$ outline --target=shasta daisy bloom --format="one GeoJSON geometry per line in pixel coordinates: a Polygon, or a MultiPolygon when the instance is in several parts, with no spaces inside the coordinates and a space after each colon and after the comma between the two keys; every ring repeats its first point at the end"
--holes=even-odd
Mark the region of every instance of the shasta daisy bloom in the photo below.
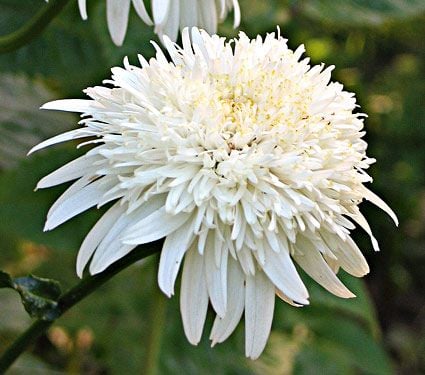
{"type": "MultiPolygon", "coordinates": [[[[130,7],[130,3],[132,3],[139,17],[148,25],[152,25],[152,21],[146,10],[143,0],[107,0],[106,3],[108,28],[113,41],[116,45],[121,46],[124,40],[127,29],[130,7]]],[[[86,0],[78,0],[78,4],[81,16],[83,20],[87,20],[88,16],[86,6],[86,0]]]]}
{"type": "Polygon", "coordinates": [[[366,156],[362,114],[354,113],[356,102],[354,95],[345,91],[340,83],[330,82],[332,67],[310,66],[307,58],[301,58],[305,47],[292,51],[278,33],[250,40],[244,33],[230,41],[194,28],[190,39],[188,28],[183,31],[181,49],[164,36],[164,42],[171,61],[167,60],[158,45],[156,57],[148,61],[139,55],[141,67],[130,65],[126,59],[123,68],[115,67],[106,85],[86,89],[89,100],[61,100],[48,103],[42,108],[82,113],[81,128],[59,135],[36,146],[33,151],[64,141],[87,138],[85,144],[94,145],[87,153],[43,178],[37,188],[45,188],[76,179],[48,212],[45,230],[53,229],[88,208],[114,202],[85,238],[77,257],[77,272],[80,277],[88,264],[91,274],[97,274],[128,253],[138,245],[165,238],[160,259],[158,278],[160,288],[168,296],[174,295],[175,280],[183,262],[180,295],[181,313],[186,336],[192,344],[197,344],[201,337],[209,303],[217,314],[210,336],[213,344],[222,342],[232,333],[244,313],[247,357],[257,358],[264,349],[271,328],[276,294],[285,301],[295,306],[308,305],[309,295],[296,269],[295,263],[331,293],[344,298],[354,296],[335,275],[339,267],[359,278],[370,271],[364,257],[350,236],[350,232],[357,224],[368,233],[376,250],[378,246],[367,221],[358,208],[364,198],[383,209],[397,222],[395,215],[384,202],[363,185],[372,179],[365,171],[374,161],[366,156]]]}
{"type": "MultiPolygon", "coordinates": [[[[119,46],[123,44],[127,28],[131,1],[140,18],[148,25],[155,25],[155,31],[161,38],[167,34],[172,40],[176,40],[179,29],[186,27],[198,26],[212,33],[216,32],[218,22],[222,22],[226,17],[228,12],[234,9],[234,27],[236,28],[240,22],[240,10],[238,0],[205,0],[201,1],[197,0],[151,0],[151,4],[153,16],[153,22],[147,11],[143,0],[107,0],[107,19],[109,31],[112,39],[115,44],[119,46]]],[[[78,3],[81,16],[85,21],[88,18],[86,6],[86,0],[78,0],[78,3]]]]}
{"type": "Polygon", "coordinates": [[[223,21],[226,17],[228,12],[234,9],[234,28],[238,27],[240,20],[240,10],[238,0],[206,0],[202,1],[194,0],[183,0],[179,1],[167,0],[151,0],[152,6],[153,19],[155,24],[155,31],[161,38],[166,35],[174,41],[177,39],[179,29],[183,30],[186,27],[198,26],[211,34],[217,33],[217,23],[223,21]]]}

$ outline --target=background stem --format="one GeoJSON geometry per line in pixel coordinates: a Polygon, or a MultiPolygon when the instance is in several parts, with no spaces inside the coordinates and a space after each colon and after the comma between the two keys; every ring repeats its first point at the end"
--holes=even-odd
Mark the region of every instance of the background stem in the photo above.
{"type": "MultiPolygon", "coordinates": [[[[115,275],[132,264],[154,253],[159,252],[162,247],[162,241],[157,241],[144,246],[139,246],[127,255],[116,262],[100,274],[85,277],[82,281],[61,296],[58,301],[59,317],[65,313],[69,309],[94,291],[115,275]]],[[[3,374],[24,351],[42,334],[43,334],[54,321],[43,320],[39,319],[32,324],[22,335],[17,338],[14,342],[4,353],[0,358],[0,374],[3,374]]]]}
{"type": "Polygon", "coordinates": [[[39,12],[36,13],[35,16],[26,23],[18,30],[7,35],[0,37],[0,53],[4,53],[13,51],[28,43],[44,31],[44,30],[50,23],[62,10],[69,1],[70,0],[50,0],[49,3],[43,5],[39,12]]]}

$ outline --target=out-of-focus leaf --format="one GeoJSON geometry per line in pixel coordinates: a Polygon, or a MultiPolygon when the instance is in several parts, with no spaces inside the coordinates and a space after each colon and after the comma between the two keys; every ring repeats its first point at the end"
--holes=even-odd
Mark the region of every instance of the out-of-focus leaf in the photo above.
{"type": "Polygon", "coordinates": [[[349,25],[357,24],[358,25],[378,25],[390,20],[404,18],[416,15],[425,12],[425,2],[422,0],[375,0],[371,1],[367,0],[307,0],[305,1],[299,1],[302,10],[312,17],[320,19],[327,22],[349,25]]]}
{"type": "MultiPolygon", "coordinates": [[[[38,38],[16,51],[0,55],[0,70],[6,72],[23,73],[36,77],[40,76],[48,80],[51,85],[59,89],[66,96],[81,95],[81,90],[90,85],[98,83],[109,75],[109,70],[112,65],[121,64],[125,55],[130,54],[131,59],[135,61],[137,53],[143,53],[146,58],[153,54],[153,48],[148,44],[148,40],[153,36],[151,29],[135,16],[135,10],[131,11],[129,26],[124,46],[120,48],[113,44],[107,31],[105,1],[89,2],[89,17],[87,21],[82,20],[76,3],[72,0],[61,13],[46,29],[38,38]]],[[[43,1],[13,0],[0,0],[0,35],[5,34],[17,29],[31,18],[35,11],[45,5],[43,1]]]]}
{"type": "MultiPolygon", "coordinates": [[[[96,35],[92,31],[90,23],[81,20],[76,2],[71,1],[62,12],[46,29],[43,34],[25,46],[15,51],[0,55],[0,69],[6,72],[21,73],[23,72],[32,76],[42,76],[49,79],[53,85],[68,93],[72,92],[79,93],[86,83],[101,78],[100,73],[99,62],[104,60],[96,35]],[[78,27],[74,26],[78,23],[78,27]]],[[[35,12],[46,4],[42,1],[8,0],[1,0],[0,5],[0,34],[5,34],[17,29],[31,18],[35,12]]]]}
{"type": "Polygon", "coordinates": [[[20,294],[23,305],[31,317],[46,320],[55,320],[60,314],[58,307],[57,300],[61,293],[60,285],[57,281],[38,277],[32,275],[12,279],[7,273],[0,271],[0,288],[10,288],[15,290],[20,294]]]}
{"type": "Polygon", "coordinates": [[[65,131],[71,127],[75,126],[76,121],[76,117],[68,113],[63,113],[52,111],[43,111],[39,109],[41,105],[55,98],[55,94],[39,81],[32,81],[25,77],[5,74],[0,76],[0,168],[11,168],[16,166],[20,159],[24,157],[32,146],[52,136],[65,131]]]}

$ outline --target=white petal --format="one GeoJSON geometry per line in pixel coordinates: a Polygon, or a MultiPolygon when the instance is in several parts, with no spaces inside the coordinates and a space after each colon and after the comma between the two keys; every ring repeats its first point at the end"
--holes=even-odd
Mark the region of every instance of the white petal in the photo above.
{"type": "Polygon", "coordinates": [[[198,1],[188,0],[180,0],[180,8],[181,12],[180,19],[180,28],[182,29],[186,27],[190,27],[197,26],[198,24],[198,9],[199,3],[198,1]]]}
{"type": "Polygon", "coordinates": [[[55,110],[84,113],[93,110],[93,105],[95,102],[94,100],[80,99],[65,99],[61,100],[57,100],[46,103],[40,107],[40,109],[55,110]]]}
{"type": "Polygon", "coordinates": [[[87,17],[86,0],[78,0],[78,3],[80,14],[83,20],[87,20],[88,16],[87,17]]]}
{"type": "Polygon", "coordinates": [[[274,286],[269,280],[263,272],[257,272],[255,276],[246,276],[245,317],[245,352],[246,356],[252,359],[258,358],[263,351],[270,333],[273,318],[275,298],[275,290],[274,286]]]}
{"type": "Polygon", "coordinates": [[[130,245],[122,243],[121,235],[130,225],[145,218],[163,206],[164,202],[164,195],[158,195],[153,197],[147,202],[135,210],[130,213],[126,213],[122,214],[110,229],[106,236],[101,241],[97,248],[90,265],[90,273],[95,274],[103,271],[113,263],[127,254],[137,245],[135,244],[130,245]]]}
{"type": "Polygon", "coordinates": [[[121,46],[124,40],[127,28],[128,22],[129,13],[130,5],[130,0],[107,0],[107,18],[108,26],[111,37],[113,41],[117,46],[121,46]]]}
{"type": "Polygon", "coordinates": [[[370,272],[369,267],[367,262],[362,253],[358,247],[352,239],[349,236],[345,242],[341,240],[339,241],[339,245],[332,249],[333,253],[338,258],[338,262],[345,271],[350,274],[357,277],[361,277],[370,272]]]}
{"type": "Polygon", "coordinates": [[[177,230],[167,236],[164,243],[161,253],[158,274],[158,283],[161,290],[169,297],[174,294],[174,284],[184,255],[190,246],[190,242],[194,239],[193,226],[193,220],[189,220],[177,230]]]}
{"type": "Polygon", "coordinates": [[[134,8],[141,19],[148,25],[152,25],[153,23],[151,19],[146,10],[146,8],[143,0],[132,0],[134,8]]]}
{"type": "Polygon", "coordinates": [[[94,155],[84,155],[68,163],[41,179],[37,184],[37,188],[45,188],[58,185],[63,183],[69,181],[79,178],[84,175],[92,175],[100,167],[93,164],[98,161],[104,159],[101,155],[96,154],[94,155]]]}
{"type": "Polygon", "coordinates": [[[83,176],[83,177],[76,181],[67,189],[65,191],[53,204],[50,208],[49,212],[52,211],[52,212],[64,202],[80,190],[86,186],[92,181],[90,177],[88,176],[83,176]]]}
{"type": "Polygon", "coordinates": [[[397,226],[399,225],[399,222],[397,217],[393,210],[378,196],[374,193],[365,187],[363,187],[364,197],[369,201],[375,205],[380,208],[389,215],[397,226]]]}
{"type": "Polygon", "coordinates": [[[134,213],[127,215],[124,212],[113,225],[98,246],[95,252],[89,268],[91,274],[93,275],[101,272],[114,262],[124,256],[137,245],[124,245],[120,239],[120,234],[134,221],[134,213]]]}
{"type": "Polygon", "coordinates": [[[54,228],[89,208],[97,205],[102,196],[116,184],[115,179],[100,178],[92,183],[83,187],[83,188],[76,192],[67,199],[63,201],[60,205],[55,205],[50,209],[44,229],[46,231],[54,228]]]}
{"type": "MultiPolygon", "coordinates": [[[[199,27],[204,29],[210,34],[215,34],[217,30],[217,8],[214,1],[203,1],[199,8],[198,7],[199,27]]],[[[197,24],[193,26],[198,26],[197,24]]]]}
{"type": "Polygon", "coordinates": [[[71,140],[80,138],[91,137],[95,135],[92,131],[89,131],[85,129],[77,129],[70,131],[60,134],[40,143],[32,148],[28,153],[28,155],[32,154],[34,152],[52,145],[63,142],[71,140]]]}
{"type": "Polygon", "coordinates": [[[239,0],[233,0],[234,12],[234,22],[233,27],[236,28],[240,25],[241,18],[241,14],[240,7],[238,1],[239,0]]]}
{"type": "Polygon", "coordinates": [[[201,338],[207,312],[208,304],[208,294],[204,270],[204,263],[203,256],[198,253],[195,246],[192,246],[186,256],[184,264],[181,284],[180,303],[181,312],[184,330],[189,342],[194,345],[198,344],[201,338]]]}
{"type": "Polygon", "coordinates": [[[225,341],[231,334],[237,326],[242,316],[245,302],[245,295],[244,276],[239,264],[232,258],[228,258],[228,265],[227,288],[227,306],[226,313],[222,319],[218,315],[215,319],[210,336],[212,342],[212,346],[216,344],[225,341]]]}
{"type": "Polygon", "coordinates": [[[348,290],[341,281],[337,278],[335,274],[325,261],[320,253],[309,240],[299,236],[296,244],[299,251],[295,251],[293,257],[297,263],[301,266],[308,275],[330,292],[339,297],[346,298],[351,298],[356,296],[348,290]]]}
{"type": "Polygon", "coordinates": [[[223,252],[224,242],[221,242],[218,246],[222,247],[222,252],[219,267],[216,263],[215,250],[215,244],[214,242],[218,240],[217,236],[214,236],[214,231],[210,231],[206,243],[206,247],[204,251],[205,267],[205,271],[208,291],[212,305],[218,316],[224,317],[227,309],[227,275],[228,253],[226,249],[223,252]]]}
{"type": "Polygon", "coordinates": [[[364,216],[359,211],[355,214],[350,214],[350,217],[358,223],[362,228],[369,236],[373,247],[375,251],[379,251],[379,246],[378,242],[374,236],[373,237],[372,231],[369,224],[364,216]]]}
{"type": "Polygon", "coordinates": [[[280,298],[285,302],[291,305],[291,306],[298,307],[302,307],[305,305],[298,304],[296,303],[287,296],[281,291],[277,289],[276,290],[276,295],[280,298]]]}
{"type": "Polygon", "coordinates": [[[83,274],[84,269],[99,244],[107,234],[111,228],[118,219],[125,211],[125,207],[121,205],[117,202],[102,216],[92,228],[85,238],[82,244],[78,253],[76,265],[77,275],[81,278],[83,274]]]}
{"type": "Polygon", "coordinates": [[[189,219],[190,215],[189,213],[181,213],[174,215],[167,214],[164,206],[150,215],[129,228],[124,232],[122,237],[123,243],[131,245],[132,243],[137,245],[154,241],[164,237],[178,229],[181,226],[189,219]]]}
{"type": "Polygon", "coordinates": [[[171,0],[152,0],[151,5],[152,3],[152,11],[155,25],[162,25],[165,21],[168,16],[170,7],[171,0]]]}
{"type": "Polygon", "coordinates": [[[180,9],[179,0],[172,0],[171,3],[168,16],[165,23],[163,22],[159,32],[158,31],[159,36],[163,34],[168,36],[172,41],[176,41],[178,34],[179,27],[180,21],[180,9]]]}
{"type": "Polygon", "coordinates": [[[274,285],[292,300],[303,305],[309,304],[308,299],[309,295],[290,257],[288,250],[282,247],[279,253],[274,252],[270,247],[267,241],[263,241],[263,245],[265,254],[265,262],[263,266],[264,271],[274,285]]]}

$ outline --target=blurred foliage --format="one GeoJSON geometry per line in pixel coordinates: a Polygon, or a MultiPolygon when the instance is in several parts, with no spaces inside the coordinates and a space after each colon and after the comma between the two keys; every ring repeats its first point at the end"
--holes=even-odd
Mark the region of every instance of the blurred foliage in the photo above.
{"type": "MultiPolygon", "coordinates": [[[[383,213],[367,205],[363,208],[381,245],[382,253],[373,253],[364,233],[356,232],[355,237],[371,265],[372,273],[364,281],[343,275],[344,282],[357,294],[357,299],[341,300],[331,295],[304,277],[311,292],[311,305],[300,310],[277,301],[272,334],[264,355],[255,363],[244,358],[243,323],[229,340],[213,349],[209,348],[207,331],[198,347],[192,347],[185,339],[180,319],[177,296],[168,301],[159,364],[160,374],[392,374],[425,374],[425,252],[425,126],[424,45],[425,29],[424,2],[420,0],[266,0],[241,0],[242,18],[241,29],[251,36],[276,30],[277,24],[293,49],[303,42],[313,63],[335,64],[334,78],[356,93],[363,111],[369,114],[366,124],[369,155],[379,160],[370,172],[375,179],[373,187],[396,211],[401,223],[397,231],[383,213]]],[[[74,126],[78,119],[75,115],[37,111],[40,104],[53,98],[82,97],[81,90],[108,77],[110,67],[121,63],[125,54],[135,63],[137,53],[152,57],[153,49],[148,41],[156,37],[132,11],[124,47],[114,47],[107,31],[104,1],[88,1],[89,20],[82,22],[74,0],[39,38],[17,51],[0,56],[0,231],[1,245],[0,268],[16,276],[32,273],[59,280],[65,289],[77,282],[74,270],[76,253],[82,239],[100,214],[93,210],[48,233],[42,233],[43,221],[48,209],[64,188],[32,192],[39,178],[74,157],[78,153],[70,143],[24,159],[24,155],[32,145],[44,138],[74,126]]],[[[113,374],[143,372],[150,335],[150,320],[160,297],[151,287],[155,276],[155,262],[151,260],[135,266],[123,272],[61,318],[13,368],[10,374],[61,373],[113,374]]],[[[0,289],[0,352],[30,323],[17,296],[11,290],[0,289]]],[[[0,0],[0,35],[8,33],[22,25],[45,3],[41,0],[0,0]]],[[[237,35],[230,18],[220,28],[221,33],[230,36],[237,35]]],[[[206,329],[210,328],[214,317],[210,314],[206,329]]]]}

